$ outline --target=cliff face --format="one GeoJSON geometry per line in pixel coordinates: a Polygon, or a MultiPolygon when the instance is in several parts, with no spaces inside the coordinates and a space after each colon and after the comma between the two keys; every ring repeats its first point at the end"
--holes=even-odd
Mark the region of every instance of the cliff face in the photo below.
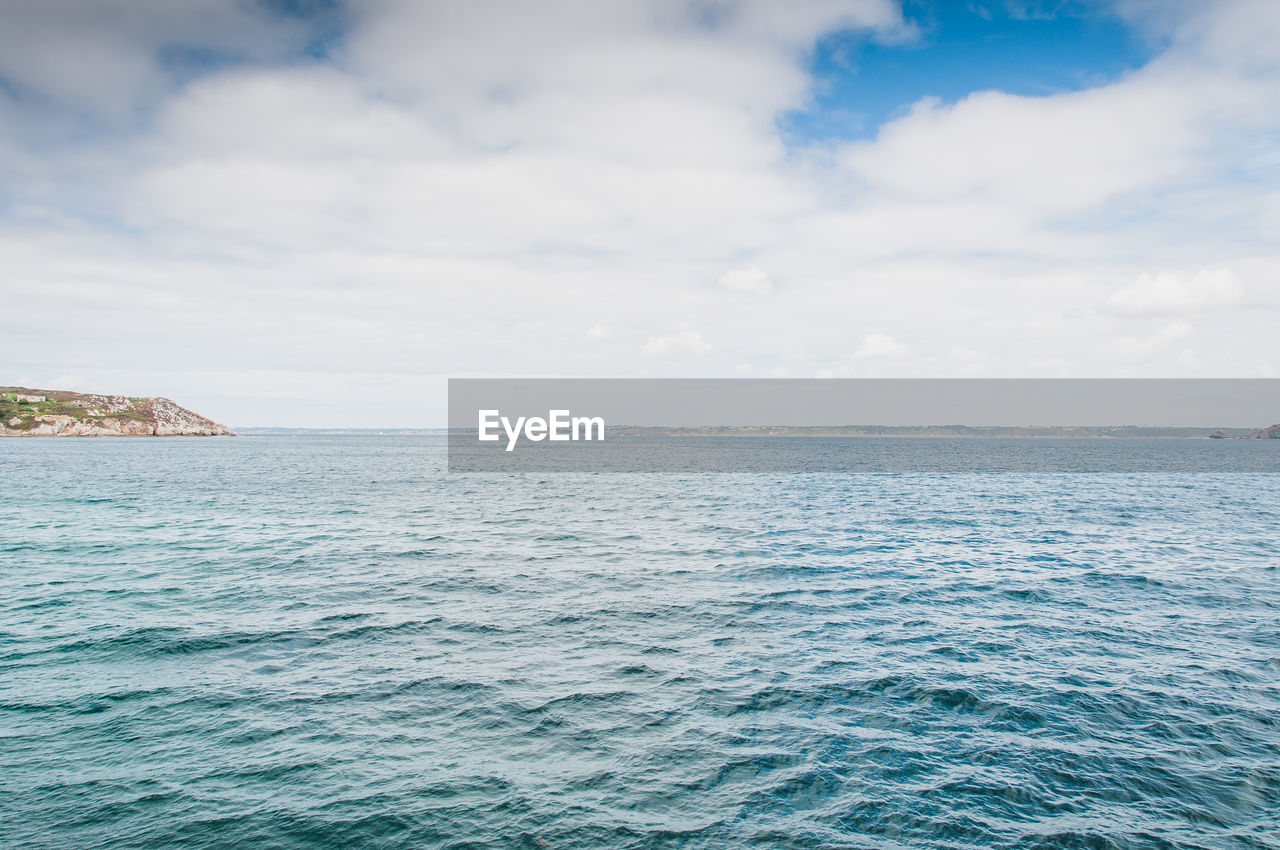
{"type": "Polygon", "coordinates": [[[0,436],[235,436],[230,429],[180,406],[167,398],[114,396],[31,389],[19,387],[0,387],[0,436]]]}

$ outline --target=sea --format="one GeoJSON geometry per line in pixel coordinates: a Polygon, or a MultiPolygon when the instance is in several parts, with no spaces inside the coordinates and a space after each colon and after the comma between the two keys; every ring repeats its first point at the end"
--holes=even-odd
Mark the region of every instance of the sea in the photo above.
{"type": "MultiPolygon", "coordinates": [[[[449,473],[442,436],[297,434],[213,439],[8,439],[0,450],[0,848],[1280,848],[1280,477],[1273,472],[1135,471],[1135,462],[1084,472],[449,473]]],[[[1161,451],[1201,452],[1206,441],[1163,441],[1161,451]]],[[[949,451],[948,443],[920,439],[917,451],[949,451]]]]}

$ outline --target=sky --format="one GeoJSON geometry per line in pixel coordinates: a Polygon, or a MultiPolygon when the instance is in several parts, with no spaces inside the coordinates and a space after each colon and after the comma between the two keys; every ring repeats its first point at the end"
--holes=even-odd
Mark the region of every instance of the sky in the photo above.
{"type": "Polygon", "coordinates": [[[4,0],[0,15],[0,384],[166,397],[232,426],[421,427],[443,424],[446,377],[1280,377],[1280,5],[1270,0],[908,0],[649,0],[645,2],[337,0],[4,0]]]}

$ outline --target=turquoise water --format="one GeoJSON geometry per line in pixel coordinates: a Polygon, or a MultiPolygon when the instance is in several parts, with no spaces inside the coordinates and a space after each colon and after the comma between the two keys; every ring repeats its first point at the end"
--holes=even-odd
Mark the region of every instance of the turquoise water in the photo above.
{"type": "Polygon", "coordinates": [[[314,437],[201,440],[7,440],[0,452],[0,845],[7,847],[1214,847],[1280,847],[1280,477],[1248,474],[932,475],[445,475],[443,442],[427,437],[314,437]]]}

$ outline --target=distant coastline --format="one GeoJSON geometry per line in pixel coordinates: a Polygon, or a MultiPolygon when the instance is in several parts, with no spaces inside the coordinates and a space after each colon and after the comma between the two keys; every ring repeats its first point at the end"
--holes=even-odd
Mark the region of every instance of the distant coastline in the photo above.
{"type": "MultiPolygon", "coordinates": [[[[1193,427],[1144,427],[1132,426],[1102,427],[934,426],[697,426],[675,427],[643,426],[606,427],[607,436],[749,437],[837,437],[860,438],[891,437],[914,438],[950,437],[995,438],[1001,437],[1109,439],[1123,438],[1256,439],[1258,431],[1244,428],[1228,429],[1193,427]]],[[[422,436],[475,435],[477,429],[423,428],[367,428],[247,426],[237,428],[237,434],[246,437],[335,436],[422,436]]]]}
{"type": "Polygon", "coordinates": [[[611,434],[634,435],[748,437],[898,437],[905,438],[938,437],[1007,438],[1075,438],[1098,439],[1148,438],[1207,438],[1251,439],[1268,438],[1268,432],[1274,432],[1280,439],[1280,425],[1268,429],[1142,426],[986,426],[940,425],[896,426],[872,425],[849,425],[845,426],[696,426],[686,427],[620,426],[609,430],[611,434]]]}
{"type": "MultiPolygon", "coordinates": [[[[605,430],[608,436],[724,437],[898,438],[1046,438],[1113,439],[1142,438],[1217,439],[1280,439],[1280,424],[1261,429],[1178,426],[1053,426],[877,425],[811,426],[748,425],[668,426],[608,425],[605,430]]],[[[479,432],[474,428],[452,428],[448,429],[401,429],[395,433],[447,434],[461,437],[474,436],[479,432]]],[[[322,433],[317,429],[254,429],[261,431],[322,433]]],[[[358,429],[332,429],[324,433],[369,433],[358,429]]]]}

